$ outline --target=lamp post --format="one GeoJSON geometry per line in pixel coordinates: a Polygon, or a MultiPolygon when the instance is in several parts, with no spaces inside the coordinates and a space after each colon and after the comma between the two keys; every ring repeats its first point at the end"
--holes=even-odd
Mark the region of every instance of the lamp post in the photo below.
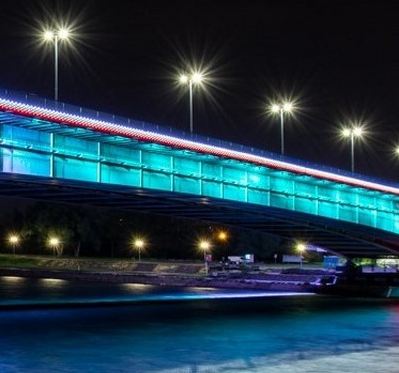
{"type": "Polygon", "coordinates": [[[199,242],[199,247],[203,252],[205,269],[205,273],[208,274],[208,263],[207,252],[210,248],[211,246],[209,241],[207,241],[203,240],[199,242]]]}
{"type": "Polygon", "coordinates": [[[54,42],[54,100],[58,102],[58,61],[59,43],[63,40],[67,40],[70,34],[67,28],[62,28],[58,30],[46,30],[43,35],[44,40],[48,42],[54,42]]]}
{"type": "Polygon", "coordinates": [[[193,85],[195,85],[200,84],[203,80],[203,74],[199,72],[193,72],[195,73],[187,74],[182,74],[179,79],[180,83],[185,85],[188,84],[189,88],[189,102],[190,122],[190,133],[193,133],[193,85]]]}
{"type": "Polygon", "coordinates": [[[362,128],[357,126],[355,126],[348,128],[344,128],[342,131],[342,135],[345,137],[350,138],[351,144],[351,172],[354,173],[355,168],[354,147],[355,138],[359,138],[361,137],[363,133],[363,129],[362,128]]]}
{"type": "Polygon", "coordinates": [[[280,114],[280,122],[281,142],[281,153],[283,156],[285,152],[284,145],[284,114],[287,113],[291,113],[293,108],[293,104],[288,102],[281,104],[273,104],[271,107],[271,111],[276,114],[280,114]]]}
{"type": "Polygon", "coordinates": [[[140,263],[141,259],[141,250],[144,249],[145,245],[145,241],[142,239],[138,238],[134,240],[133,245],[136,250],[137,250],[138,254],[138,260],[140,263]]]}
{"type": "Polygon", "coordinates": [[[58,237],[50,237],[48,241],[49,246],[53,248],[53,252],[55,258],[56,255],[56,251],[57,251],[60,244],[60,241],[58,237]]]}
{"type": "Polygon", "coordinates": [[[16,234],[12,234],[8,237],[8,241],[12,247],[13,251],[13,255],[15,256],[15,250],[20,241],[19,236],[15,235],[16,234]]]}
{"type": "Polygon", "coordinates": [[[296,246],[297,249],[299,253],[300,257],[300,266],[302,269],[303,263],[303,253],[306,249],[306,245],[303,243],[298,243],[296,246]]]}

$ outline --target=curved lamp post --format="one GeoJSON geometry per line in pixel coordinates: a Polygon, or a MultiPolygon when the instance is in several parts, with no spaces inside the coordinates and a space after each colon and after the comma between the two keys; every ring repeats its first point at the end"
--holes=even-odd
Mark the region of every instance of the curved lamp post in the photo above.
{"type": "Polygon", "coordinates": [[[62,28],[58,30],[46,30],[43,35],[43,39],[48,42],[54,42],[54,100],[57,101],[58,99],[58,59],[59,45],[60,41],[69,39],[70,34],[69,30],[65,28],[62,28]]]}
{"type": "Polygon", "coordinates": [[[354,143],[356,138],[358,138],[362,137],[363,133],[364,132],[362,128],[357,126],[352,126],[354,127],[344,128],[342,131],[343,138],[344,137],[350,138],[351,144],[351,170],[353,174],[355,169],[354,146],[354,143]]]}
{"type": "Polygon", "coordinates": [[[271,109],[272,113],[279,114],[280,116],[280,122],[281,142],[281,153],[283,156],[285,152],[284,145],[284,114],[286,113],[288,114],[292,112],[293,108],[293,104],[288,102],[281,104],[272,104],[271,109]]]}
{"type": "Polygon", "coordinates": [[[193,72],[195,73],[188,74],[184,74],[180,75],[179,80],[181,84],[188,85],[189,87],[189,101],[190,121],[190,133],[193,133],[193,85],[197,85],[201,83],[203,80],[203,74],[199,72],[193,72]]]}

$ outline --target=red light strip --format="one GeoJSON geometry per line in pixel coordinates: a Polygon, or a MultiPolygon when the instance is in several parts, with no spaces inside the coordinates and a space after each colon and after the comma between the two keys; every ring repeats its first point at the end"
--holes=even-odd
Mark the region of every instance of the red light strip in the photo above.
{"type": "Polygon", "coordinates": [[[156,143],[172,147],[190,150],[197,152],[209,154],[226,158],[230,158],[271,168],[308,176],[363,188],[399,195],[399,188],[357,179],[328,172],[297,165],[224,148],[200,143],[160,134],[155,132],[147,131],[103,121],[30,105],[10,100],[0,98],[0,110],[27,117],[32,117],[57,123],[88,129],[99,132],[131,138],[143,141],[156,143]]]}

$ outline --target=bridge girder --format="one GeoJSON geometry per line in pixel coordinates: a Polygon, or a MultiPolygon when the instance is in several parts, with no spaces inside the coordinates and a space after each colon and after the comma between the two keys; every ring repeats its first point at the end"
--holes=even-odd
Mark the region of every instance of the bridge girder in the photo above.
{"type": "Polygon", "coordinates": [[[325,249],[330,252],[350,258],[361,257],[381,257],[393,255],[399,256],[399,236],[392,233],[351,223],[290,211],[251,204],[191,195],[108,184],[100,184],[72,180],[47,178],[7,173],[0,173],[0,195],[13,197],[64,203],[88,205],[171,216],[179,218],[201,220],[258,231],[290,240],[300,239],[325,249]]]}

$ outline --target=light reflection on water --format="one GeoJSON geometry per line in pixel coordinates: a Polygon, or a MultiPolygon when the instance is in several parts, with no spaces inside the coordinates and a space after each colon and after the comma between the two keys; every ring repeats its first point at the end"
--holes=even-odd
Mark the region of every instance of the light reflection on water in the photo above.
{"type": "MultiPolygon", "coordinates": [[[[327,298],[308,295],[269,297],[265,293],[260,297],[233,298],[240,293],[210,289],[172,289],[143,285],[127,285],[65,282],[64,291],[54,290],[55,294],[83,299],[83,295],[100,298],[101,294],[111,297],[114,288],[114,296],[123,298],[136,292],[142,297],[151,296],[153,300],[147,303],[139,302],[123,306],[103,307],[36,308],[21,310],[0,310],[0,373],[88,372],[149,373],[251,372],[282,373],[338,372],[355,373],[397,373],[399,346],[399,305],[393,301],[377,300],[327,298]],[[190,295],[198,295],[203,299],[186,298],[190,295]],[[176,297],[172,303],[164,300],[172,296],[176,297]],[[225,294],[227,298],[214,298],[218,294],[225,294]],[[177,301],[180,296],[184,298],[181,302],[177,301]]],[[[19,282],[6,283],[0,279],[1,301],[7,288],[10,294],[14,288],[35,300],[34,293],[43,301],[48,282],[33,281],[23,282],[29,289],[24,292],[19,282]]],[[[249,295],[257,292],[245,292],[249,295]]]]}

